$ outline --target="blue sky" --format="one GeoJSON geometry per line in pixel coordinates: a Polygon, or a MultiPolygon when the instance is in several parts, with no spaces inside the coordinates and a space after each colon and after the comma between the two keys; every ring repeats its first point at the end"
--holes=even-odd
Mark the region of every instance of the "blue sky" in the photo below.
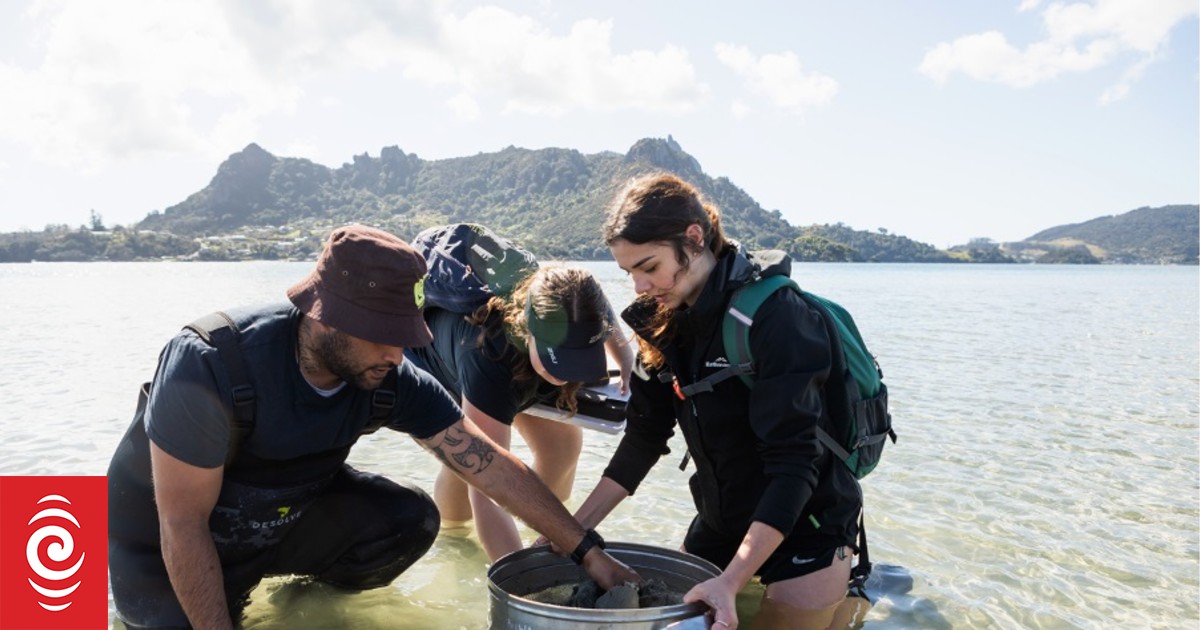
{"type": "Polygon", "coordinates": [[[86,224],[93,209],[109,224],[130,224],[203,188],[227,156],[254,141],[275,155],[305,157],[332,167],[392,145],[430,160],[517,147],[625,152],[638,138],[672,136],[713,176],[724,176],[794,224],[842,222],[859,229],[884,229],[942,247],[981,237],[1016,241],[1046,227],[1170,203],[1196,203],[1200,194],[1200,57],[1196,0],[952,0],[698,3],[678,1],[328,2],[316,0],[0,1],[0,231],[86,224]]]}

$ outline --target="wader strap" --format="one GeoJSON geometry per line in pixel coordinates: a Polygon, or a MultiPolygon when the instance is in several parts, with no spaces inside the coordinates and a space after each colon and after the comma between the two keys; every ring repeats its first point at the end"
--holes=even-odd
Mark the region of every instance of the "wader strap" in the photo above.
{"type": "Polygon", "coordinates": [[[869,558],[864,515],[860,510],[859,523],[859,547],[858,554],[860,559],[852,570],[848,590],[848,595],[859,597],[871,601],[866,592],[865,585],[870,575],[872,568],[869,558]]]}
{"type": "Polygon", "coordinates": [[[231,463],[241,444],[253,432],[255,424],[255,393],[251,384],[240,350],[238,327],[225,312],[217,311],[201,318],[184,327],[194,332],[206,343],[214,347],[226,368],[232,385],[231,400],[234,417],[229,425],[231,430],[229,447],[227,452],[226,465],[231,463]]]}

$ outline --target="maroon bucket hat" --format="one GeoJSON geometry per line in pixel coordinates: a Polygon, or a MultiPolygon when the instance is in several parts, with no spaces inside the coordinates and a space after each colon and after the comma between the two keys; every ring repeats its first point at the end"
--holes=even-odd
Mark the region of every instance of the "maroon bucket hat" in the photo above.
{"type": "Polygon", "coordinates": [[[352,336],[383,345],[402,347],[424,346],[431,342],[432,336],[421,313],[424,305],[423,284],[427,268],[423,257],[401,239],[384,231],[359,225],[351,225],[332,232],[313,272],[287,291],[288,298],[305,315],[352,336]]]}

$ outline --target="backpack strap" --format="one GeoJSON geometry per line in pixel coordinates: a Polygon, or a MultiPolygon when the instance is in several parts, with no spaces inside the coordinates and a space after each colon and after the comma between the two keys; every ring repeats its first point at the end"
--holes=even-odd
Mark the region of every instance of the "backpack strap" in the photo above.
{"type": "Polygon", "coordinates": [[[364,429],[364,434],[375,432],[385,424],[390,418],[397,402],[396,387],[398,378],[397,369],[393,368],[387,374],[379,387],[371,391],[371,398],[370,421],[364,429]]]}
{"type": "Polygon", "coordinates": [[[744,368],[738,375],[747,386],[753,389],[753,359],[749,343],[750,331],[755,314],[768,297],[781,288],[788,287],[799,293],[800,287],[788,276],[777,275],[759,279],[746,284],[735,290],[722,325],[722,334],[729,363],[744,368]]]}
{"type": "Polygon", "coordinates": [[[784,286],[790,286],[799,292],[799,288],[788,276],[772,276],[754,280],[741,286],[734,290],[722,324],[722,336],[730,366],[707,376],[692,384],[679,387],[679,392],[686,397],[705,392],[712,392],[715,384],[736,376],[740,378],[748,387],[753,388],[754,365],[749,345],[749,333],[755,312],[769,296],[784,286]]]}
{"type": "Polygon", "coordinates": [[[679,386],[678,391],[685,397],[689,397],[696,394],[713,391],[713,385],[720,382],[736,376],[748,379],[748,375],[753,373],[753,365],[748,362],[743,364],[735,364],[707,376],[690,385],[683,386],[679,386]]]}
{"type": "Polygon", "coordinates": [[[859,520],[858,551],[859,559],[857,564],[852,569],[849,582],[848,595],[859,597],[871,602],[866,590],[866,583],[872,571],[872,566],[869,557],[863,512],[860,511],[859,520]]]}
{"type": "Polygon", "coordinates": [[[249,379],[245,364],[241,354],[239,342],[239,330],[230,316],[220,310],[200,318],[184,327],[193,331],[206,343],[215,347],[228,372],[232,386],[231,393],[231,400],[234,416],[230,424],[230,441],[226,461],[227,466],[231,463],[240,446],[253,431],[255,424],[255,393],[249,379]]]}
{"type": "MultiPolygon", "coordinates": [[[[784,287],[789,288],[805,299],[805,295],[798,285],[788,276],[777,275],[758,279],[744,285],[735,290],[722,323],[722,335],[726,353],[731,366],[705,378],[707,391],[711,391],[711,384],[737,374],[748,388],[753,389],[754,364],[749,341],[751,328],[757,311],[769,296],[784,287]]],[[[824,303],[804,300],[817,309],[826,325],[831,344],[831,354],[835,370],[842,361],[842,346],[836,330],[830,327],[831,316],[824,303]]],[[[817,425],[816,432],[819,441],[843,461],[849,460],[850,454],[824,429],[817,425]]],[[[702,385],[698,383],[690,387],[702,385]]]]}

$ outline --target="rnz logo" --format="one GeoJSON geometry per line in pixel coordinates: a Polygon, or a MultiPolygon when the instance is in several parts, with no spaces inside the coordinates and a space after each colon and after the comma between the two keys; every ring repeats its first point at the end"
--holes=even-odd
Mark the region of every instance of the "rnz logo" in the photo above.
{"type": "Polygon", "coordinates": [[[107,480],[103,477],[25,477],[0,477],[0,568],[0,630],[19,629],[39,630],[52,628],[62,630],[109,628],[107,593],[107,480]]]}
{"type": "Polygon", "coordinates": [[[81,551],[77,555],[78,559],[66,569],[50,569],[43,560],[42,554],[56,566],[69,564],[76,556],[73,532],[78,532],[80,525],[76,518],[70,511],[70,501],[59,495],[47,495],[38,500],[38,505],[47,504],[30,519],[29,524],[37,528],[30,537],[26,546],[26,558],[29,566],[37,579],[29,578],[29,584],[39,595],[36,602],[45,610],[55,612],[66,610],[71,604],[70,596],[82,585],[82,580],[77,578],[87,554],[81,551]],[[73,529],[65,528],[68,523],[73,529]]]}

